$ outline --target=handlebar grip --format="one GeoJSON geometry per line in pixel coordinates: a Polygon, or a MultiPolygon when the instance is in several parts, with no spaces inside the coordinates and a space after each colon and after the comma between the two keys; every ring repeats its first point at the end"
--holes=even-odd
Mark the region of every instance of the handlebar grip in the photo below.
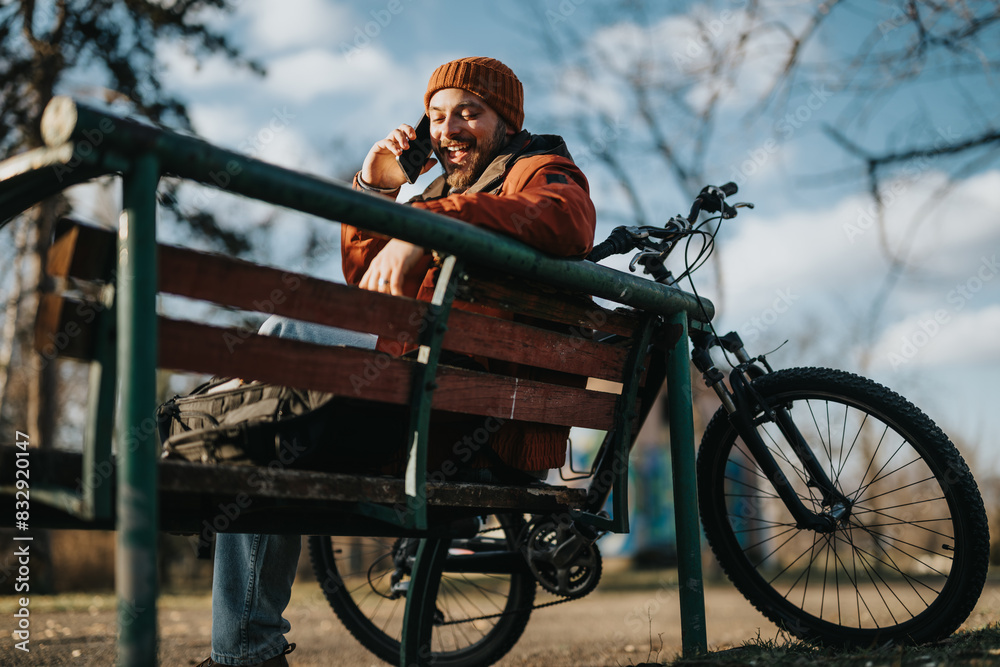
{"type": "Polygon", "coordinates": [[[596,263],[614,254],[614,247],[612,243],[606,240],[595,246],[586,259],[596,263]]]}
{"type": "Polygon", "coordinates": [[[736,183],[732,182],[728,182],[718,187],[727,197],[734,195],[738,192],[738,187],[736,183]]]}
{"type": "Polygon", "coordinates": [[[595,246],[586,259],[595,263],[615,254],[620,254],[627,251],[632,247],[631,238],[623,227],[618,227],[612,231],[611,235],[604,241],[595,246]]]}

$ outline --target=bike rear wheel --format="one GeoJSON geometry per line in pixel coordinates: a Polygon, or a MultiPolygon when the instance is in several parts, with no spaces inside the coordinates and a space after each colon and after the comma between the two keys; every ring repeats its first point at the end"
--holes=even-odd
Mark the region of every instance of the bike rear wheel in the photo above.
{"type": "MultiPolygon", "coordinates": [[[[836,488],[849,499],[847,516],[838,516],[835,528],[826,533],[799,527],[721,408],[710,421],[701,444],[698,461],[699,500],[706,536],[724,571],[746,598],[767,617],[798,638],[843,646],[862,646],[886,642],[929,642],[953,633],[971,612],[983,588],[988,565],[989,543],[986,513],[976,483],[957,449],[930,419],[902,397],[874,382],[846,372],[809,368],[773,372],[753,381],[753,387],[771,408],[785,407],[836,488]]],[[[756,429],[804,505],[817,514],[832,515],[778,426],[759,411],[755,416],[756,429]]]]}
{"type": "MultiPolygon", "coordinates": [[[[479,571],[463,564],[462,557],[514,551],[525,522],[521,516],[490,517],[485,530],[472,539],[453,539],[439,585],[431,647],[435,664],[450,667],[473,667],[491,665],[510,651],[522,634],[531,614],[535,595],[535,582],[526,568],[510,573],[479,571]]],[[[402,591],[409,579],[410,565],[406,557],[415,554],[416,538],[355,537],[313,537],[309,541],[309,551],[314,571],[327,599],[337,616],[356,639],[378,657],[392,664],[398,663],[406,598],[402,591]],[[397,594],[392,594],[395,582],[397,594]]]]}

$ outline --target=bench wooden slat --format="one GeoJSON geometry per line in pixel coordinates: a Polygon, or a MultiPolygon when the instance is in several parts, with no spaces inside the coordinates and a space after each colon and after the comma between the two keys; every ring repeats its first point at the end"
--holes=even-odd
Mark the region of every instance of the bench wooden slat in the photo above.
{"type": "Polygon", "coordinates": [[[592,329],[608,333],[631,337],[639,325],[637,317],[630,312],[619,310],[609,310],[577,294],[562,292],[508,276],[475,276],[459,288],[458,297],[473,303],[483,302],[516,312],[546,320],[563,323],[583,330],[592,329]]]}
{"type": "Polygon", "coordinates": [[[93,281],[107,281],[112,279],[117,260],[116,253],[116,239],[113,231],[88,225],[83,225],[67,219],[60,219],[56,226],[56,236],[48,252],[46,270],[52,277],[65,277],[72,276],[82,280],[93,281]]]}
{"type": "MultiPolygon", "coordinates": [[[[218,374],[335,393],[347,396],[401,405],[409,403],[411,371],[415,361],[390,357],[383,353],[352,348],[322,346],[295,340],[249,334],[238,338],[232,330],[190,322],[160,318],[160,366],[169,369],[218,374]]],[[[617,396],[613,394],[441,366],[436,379],[437,384],[432,405],[434,409],[521,421],[539,422],[607,430],[613,422],[617,396]]]]}
{"type": "MultiPolygon", "coordinates": [[[[275,312],[287,317],[377,334],[401,345],[415,342],[427,309],[426,302],[399,298],[218,256],[208,255],[170,246],[160,246],[160,289],[167,293],[224,304],[251,311],[275,312]]],[[[449,329],[443,341],[444,349],[463,354],[482,356],[612,380],[620,379],[627,352],[619,347],[600,344],[581,335],[567,335],[455,308],[449,318],[449,329]]]]}
{"type": "Polygon", "coordinates": [[[443,340],[443,348],[461,353],[489,357],[505,361],[512,361],[541,368],[571,372],[585,376],[615,381],[620,380],[627,357],[627,348],[599,343],[579,335],[566,335],[520,323],[477,315],[456,309],[449,316],[449,329],[443,340]]]}
{"type": "MultiPolygon", "coordinates": [[[[213,522],[219,512],[218,503],[197,503],[197,496],[224,497],[228,503],[239,497],[243,507],[250,507],[258,499],[294,500],[329,503],[354,503],[360,498],[384,505],[406,504],[404,481],[397,478],[257,466],[207,465],[177,461],[160,461],[159,466],[159,486],[160,492],[205,514],[192,524],[201,528],[200,518],[213,522]]],[[[517,486],[429,481],[428,505],[434,507],[476,507],[544,512],[581,505],[586,495],[585,489],[560,486],[517,486]]],[[[39,488],[61,488],[79,490],[81,483],[115,485],[114,465],[98,478],[83,480],[82,453],[62,450],[32,449],[31,454],[32,485],[39,488]]],[[[0,445],[0,497],[12,496],[15,479],[17,449],[11,445],[0,445]]]]}
{"type": "MultiPolygon", "coordinates": [[[[369,350],[341,347],[328,347],[290,339],[247,334],[237,330],[160,317],[160,367],[176,370],[234,376],[336,393],[342,395],[402,405],[409,403],[412,361],[369,350]]],[[[435,409],[517,420],[582,426],[605,430],[611,425],[616,396],[605,389],[595,391],[447,367],[440,368],[433,404],[435,409]]],[[[96,312],[93,304],[45,294],[41,301],[36,329],[36,348],[49,359],[58,356],[87,360],[93,359],[93,329],[87,325],[96,312]]]]}
{"type": "Polygon", "coordinates": [[[34,347],[43,357],[50,360],[59,356],[88,361],[94,358],[94,328],[91,326],[100,310],[97,304],[69,299],[51,294],[41,294],[35,320],[34,347]]]}
{"type": "MultiPolygon", "coordinates": [[[[172,246],[159,245],[159,290],[170,294],[207,301],[247,311],[277,313],[290,318],[374,333],[388,340],[402,344],[416,341],[428,304],[416,300],[393,297],[226,257],[172,246]]],[[[455,308],[450,317],[450,325],[442,347],[457,353],[493,358],[614,381],[620,380],[627,353],[622,347],[594,342],[582,331],[564,334],[455,308]]],[[[52,275],[93,281],[110,276],[115,240],[112,231],[79,224],[69,226],[64,220],[62,235],[57,239],[50,257],[52,275]]],[[[603,321],[606,317],[596,305],[586,302],[586,310],[565,318],[575,322],[603,321]]],[[[617,317],[615,331],[624,331],[627,324],[617,317]]],[[[559,304],[559,313],[569,312],[566,302],[559,304]]],[[[53,335],[61,329],[49,328],[53,335]]]]}
{"type": "MultiPolygon", "coordinates": [[[[363,498],[382,504],[406,504],[404,480],[398,478],[365,476],[352,474],[283,469],[275,471],[264,467],[234,466],[208,466],[194,463],[165,461],[160,464],[160,484],[162,490],[184,492],[207,488],[231,495],[241,493],[261,497],[350,502],[363,498]]],[[[428,504],[432,506],[450,506],[475,505],[514,509],[537,505],[539,500],[561,504],[582,503],[586,490],[554,486],[520,487],[452,482],[429,481],[428,486],[428,504]]]]}

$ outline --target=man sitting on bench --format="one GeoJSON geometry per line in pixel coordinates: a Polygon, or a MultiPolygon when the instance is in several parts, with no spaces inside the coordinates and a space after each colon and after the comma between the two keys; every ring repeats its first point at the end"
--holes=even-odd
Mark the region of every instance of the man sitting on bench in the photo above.
{"type": "MultiPolygon", "coordinates": [[[[521,83],[510,69],[495,59],[476,57],[447,62],[432,73],[424,99],[434,153],[445,172],[409,204],[517,238],[551,255],[582,258],[592,249],[596,220],[587,180],[573,162],[562,139],[553,135],[533,135],[523,130],[523,92],[521,83]]],[[[285,656],[292,648],[284,638],[291,626],[282,616],[290,596],[301,545],[300,536],[217,534],[213,591],[212,656],[200,665],[288,665],[285,656]]],[[[369,290],[430,300],[438,270],[429,251],[398,239],[390,239],[342,225],[343,270],[347,282],[369,290]]],[[[490,438],[490,450],[507,465],[518,470],[543,472],[561,466],[565,459],[567,428],[507,422],[490,438]]],[[[354,181],[355,188],[395,200],[406,179],[396,159],[417,136],[414,128],[404,123],[372,147],[354,181]]],[[[328,344],[375,345],[356,334],[284,320],[269,321],[261,332],[310,339],[328,344]]],[[[378,347],[396,356],[404,351],[381,342],[378,347]]],[[[533,369],[509,369],[520,377],[532,377],[533,369]]],[[[491,482],[486,460],[479,480],[491,482]]],[[[422,174],[435,165],[432,158],[423,166],[422,174]]]]}

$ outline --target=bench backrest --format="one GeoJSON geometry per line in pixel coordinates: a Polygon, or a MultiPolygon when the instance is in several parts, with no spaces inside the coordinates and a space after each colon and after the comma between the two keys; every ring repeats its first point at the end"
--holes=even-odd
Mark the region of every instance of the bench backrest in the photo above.
{"type": "MultiPolygon", "coordinates": [[[[623,384],[634,369],[629,368],[630,352],[645,322],[633,312],[602,308],[584,295],[564,293],[495,276],[478,276],[466,271],[460,276],[457,300],[510,313],[509,320],[455,307],[450,314],[442,346],[450,352],[545,369],[544,382],[440,364],[436,377],[432,408],[458,413],[495,416],[499,410],[506,419],[607,430],[613,427],[623,384]]],[[[287,317],[377,334],[390,342],[417,342],[430,305],[424,301],[390,296],[209,253],[159,245],[159,292],[247,311],[282,314],[287,317]]],[[[317,346],[311,343],[258,335],[250,330],[159,317],[159,366],[166,369],[248,378],[394,404],[408,404],[414,360],[371,350],[317,346]]],[[[44,356],[59,355],[92,360],[97,329],[93,324],[102,304],[64,292],[44,297],[36,326],[36,347],[44,356]]],[[[66,221],[60,223],[47,266],[53,278],[100,284],[113,278],[116,250],[112,231],[66,221]]]]}

